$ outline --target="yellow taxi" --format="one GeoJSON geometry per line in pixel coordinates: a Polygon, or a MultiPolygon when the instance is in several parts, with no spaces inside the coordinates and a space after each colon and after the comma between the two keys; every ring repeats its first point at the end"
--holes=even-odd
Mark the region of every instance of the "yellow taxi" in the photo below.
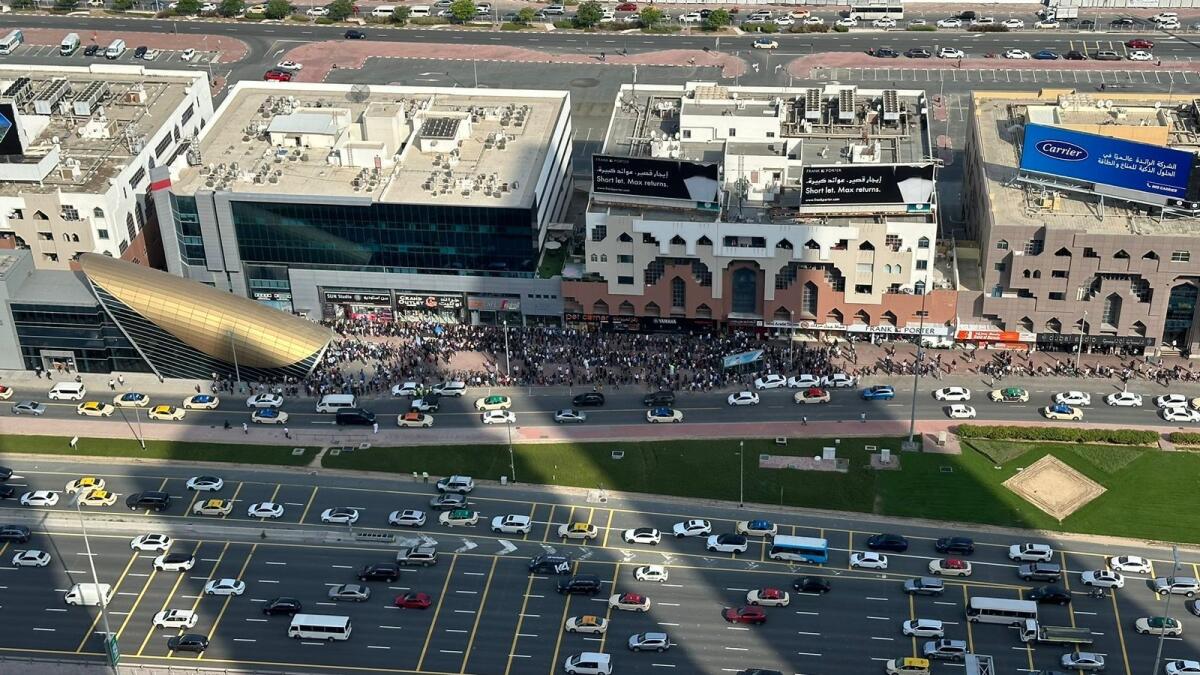
{"type": "Polygon", "coordinates": [[[889,675],[929,675],[930,671],[930,661],[924,658],[904,657],[886,661],[885,672],[889,675]]]}
{"type": "Polygon", "coordinates": [[[96,489],[102,489],[106,486],[104,479],[93,476],[85,476],[65,484],[65,492],[68,494],[74,494],[77,492],[87,492],[96,489]]]}
{"type": "Polygon", "coordinates": [[[196,503],[193,507],[192,511],[194,515],[225,516],[231,514],[233,505],[231,500],[220,499],[210,499],[196,503]]]}
{"type": "Polygon", "coordinates": [[[87,416],[104,417],[111,416],[115,409],[113,405],[104,402],[96,401],[88,401],[78,405],[76,409],[77,414],[87,416]]]}
{"type": "Polygon", "coordinates": [[[558,529],[558,534],[560,538],[588,540],[595,539],[598,535],[598,528],[587,522],[575,522],[561,525],[558,529]]]}
{"type": "Polygon", "coordinates": [[[117,495],[104,489],[92,489],[81,497],[79,500],[80,505],[87,506],[111,506],[116,503],[117,495]]]}
{"type": "Polygon", "coordinates": [[[151,409],[148,414],[151,419],[158,420],[169,420],[167,421],[181,420],[185,415],[186,410],[169,405],[158,405],[151,409]]]}

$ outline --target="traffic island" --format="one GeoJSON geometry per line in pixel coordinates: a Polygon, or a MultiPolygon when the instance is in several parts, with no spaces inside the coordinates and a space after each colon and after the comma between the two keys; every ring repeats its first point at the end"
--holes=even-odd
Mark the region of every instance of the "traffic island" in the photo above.
{"type": "Polygon", "coordinates": [[[1028,467],[1018,469],[1018,473],[1004,482],[1004,486],[1027,501],[1060,522],[1104,493],[1105,488],[1051,455],[1045,455],[1028,467]]]}

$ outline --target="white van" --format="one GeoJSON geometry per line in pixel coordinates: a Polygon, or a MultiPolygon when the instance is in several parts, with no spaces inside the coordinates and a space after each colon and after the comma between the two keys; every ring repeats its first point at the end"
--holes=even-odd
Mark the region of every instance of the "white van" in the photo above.
{"type": "Polygon", "coordinates": [[[350,617],[344,616],[306,614],[294,614],[287,633],[288,637],[297,639],[340,640],[348,640],[352,631],[352,623],[350,617]]]}
{"type": "Polygon", "coordinates": [[[322,397],[316,405],[316,412],[335,413],[340,410],[358,407],[355,396],[348,394],[330,394],[322,397]]]}
{"type": "Polygon", "coordinates": [[[79,606],[101,606],[101,595],[103,595],[103,603],[106,607],[111,601],[113,594],[113,590],[111,584],[80,583],[73,586],[64,596],[65,604],[79,606]]]}
{"type": "Polygon", "coordinates": [[[60,55],[65,56],[71,56],[79,49],[81,42],[79,35],[76,33],[70,33],[64,37],[64,38],[60,44],[60,55]]]}
{"type": "Polygon", "coordinates": [[[107,60],[115,60],[120,58],[126,50],[126,44],[124,40],[116,39],[106,48],[104,55],[107,60]]]}
{"type": "Polygon", "coordinates": [[[442,396],[457,397],[461,397],[465,394],[466,388],[466,383],[462,381],[446,381],[434,385],[432,388],[432,393],[442,396]]]}
{"type": "Polygon", "coordinates": [[[592,652],[585,652],[571,656],[565,661],[564,666],[566,672],[573,675],[609,675],[613,672],[611,664],[611,658],[609,654],[592,652]]]}
{"type": "Polygon", "coordinates": [[[48,393],[48,398],[55,400],[81,400],[86,396],[87,392],[85,387],[82,383],[72,382],[61,382],[56,384],[48,393]]]}
{"type": "Polygon", "coordinates": [[[415,5],[410,8],[409,17],[430,17],[432,14],[430,6],[426,5],[415,5]]]}
{"type": "Polygon", "coordinates": [[[374,8],[371,13],[371,17],[382,18],[389,18],[393,16],[395,11],[395,6],[391,5],[381,5],[374,8]]]}

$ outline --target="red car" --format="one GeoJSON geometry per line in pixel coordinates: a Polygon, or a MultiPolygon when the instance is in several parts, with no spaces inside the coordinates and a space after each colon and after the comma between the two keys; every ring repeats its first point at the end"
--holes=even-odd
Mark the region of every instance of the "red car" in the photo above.
{"type": "Polygon", "coordinates": [[[409,592],[395,597],[394,606],[401,608],[425,609],[431,606],[432,602],[431,596],[425,593],[419,592],[409,592]]]}
{"type": "Polygon", "coordinates": [[[637,11],[638,8],[636,3],[630,2],[624,2],[616,5],[616,11],[627,12],[632,12],[637,11]]]}
{"type": "Polygon", "coordinates": [[[726,608],[723,612],[723,617],[727,622],[736,623],[762,624],[766,622],[766,613],[761,607],[753,606],[744,606],[739,608],[726,608]]]}
{"type": "Polygon", "coordinates": [[[1133,49],[1142,49],[1146,50],[1153,49],[1154,45],[1152,41],[1145,39],[1138,38],[1136,39],[1132,39],[1126,42],[1126,47],[1133,49]]]}
{"type": "Polygon", "coordinates": [[[273,69],[266,72],[263,80],[270,81],[291,82],[294,76],[292,72],[277,69],[273,69]]]}

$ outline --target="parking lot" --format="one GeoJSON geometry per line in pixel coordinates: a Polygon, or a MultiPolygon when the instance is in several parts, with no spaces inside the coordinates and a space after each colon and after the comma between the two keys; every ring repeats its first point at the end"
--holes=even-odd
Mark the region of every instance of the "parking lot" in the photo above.
{"type": "MultiPolygon", "coordinates": [[[[400,508],[427,508],[433,486],[372,480],[353,485],[231,480],[210,496],[234,499],[234,511],[227,518],[186,516],[195,495],[184,488],[185,475],[104,476],[110,489],[123,495],[139,489],[163,489],[178,498],[166,514],[132,513],[118,505],[107,510],[114,519],[88,529],[100,580],[117,585],[109,615],[125,658],[133,662],[198,659],[216,664],[284,665],[294,663],[386,671],[498,673],[550,672],[568,656],[585,650],[612,652],[617,672],[728,672],[747,667],[771,667],[799,673],[882,673],[882,661],[919,652],[923,640],[902,636],[900,622],[917,617],[943,620],[947,637],[966,640],[972,651],[993,656],[999,673],[1017,673],[1057,666],[1062,647],[1021,644],[1012,628],[964,621],[963,604],[971,596],[1017,598],[1039,584],[1021,582],[1005,552],[1013,537],[913,526],[897,528],[912,542],[906,553],[890,553],[887,571],[851,570],[848,556],[883,527],[851,526],[835,518],[738,511],[711,506],[682,510],[679,503],[647,501],[630,508],[487,487],[476,489],[470,505],[482,514],[479,526],[448,528],[432,522],[419,530],[394,530],[395,543],[294,543],[272,535],[272,529],[344,532],[348,526],[320,524],[322,510],[347,505],[362,510],[355,531],[386,531],[386,514],[400,508]],[[765,541],[754,537],[746,554],[708,553],[700,538],[671,538],[672,524],[690,518],[709,518],[713,533],[732,532],[735,519],[754,516],[779,522],[782,534],[828,538],[831,562],[821,567],[768,561],[765,541]],[[435,567],[404,570],[397,583],[368,583],[373,596],[365,603],[333,603],[326,596],[329,586],[354,581],[357,566],[392,559],[398,547],[435,540],[442,557],[435,567]],[[902,591],[903,580],[928,573],[933,538],[948,533],[975,537],[974,574],[966,579],[948,578],[942,597],[910,597],[902,591]],[[350,615],[354,634],[347,642],[293,641],[286,637],[287,617],[261,615],[262,604],[276,596],[296,596],[309,612],[350,615]],[[795,576],[814,573],[830,578],[834,589],[826,596],[793,593],[788,608],[768,608],[765,625],[734,625],[722,621],[721,609],[742,604],[748,591],[768,586],[790,590],[795,576]],[[570,554],[575,572],[600,576],[604,589],[594,597],[558,595],[555,577],[527,573],[527,559],[543,551],[570,554]],[[151,629],[152,616],[165,609],[193,609],[200,619],[193,631],[209,635],[213,645],[201,656],[169,653],[165,641],[180,631],[151,629]],[[195,552],[196,567],[185,573],[153,571],[153,553],[130,552],[129,538],[152,530],[177,536],[173,551],[195,552]],[[632,633],[667,631],[674,646],[665,653],[631,653],[624,644],[632,633]],[[563,634],[565,619],[591,613],[611,620],[606,636],[563,634]],[[501,535],[486,529],[492,515],[528,514],[534,523],[529,534],[501,535]],[[642,613],[609,610],[606,597],[612,592],[638,592],[651,598],[650,612],[642,613]],[[241,597],[207,597],[200,592],[207,581],[224,577],[241,578],[248,587],[241,597]],[[595,541],[565,542],[557,536],[557,525],[584,520],[600,528],[595,541]],[[658,546],[624,544],[621,531],[647,525],[668,534],[658,546]],[[427,610],[392,608],[392,597],[409,590],[430,593],[435,603],[427,610]],[[247,518],[246,507],[261,500],[286,506],[279,523],[247,518]],[[671,577],[662,584],[634,580],[633,571],[642,564],[665,564],[671,577]],[[219,524],[223,536],[188,536],[194,526],[219,524]]],[[[0,567],[0,607],[21,617],[0,638],[0,649],[33,649],[62,654],[101,653],[99,616],[93,608],[65,607],[61,596],[72,584],[91,580],[82,538],[74,528],[55,526],[25,545],[0,548],[5,563],[16,550],[32,548],[50,551],[54,560],[47,569],[0,567]]],[[[1115,596],[1094,599],[1081,590],[1079,572],[1103,567],[1105,554],[1151,554],[1158,574],[1170,570],[1168,551],[1112,550],[1080,542],[1056,543],[1055,559],[1069,571],[1064,583],[1074,596],[1069,606],[1040,606],[1042,624],[1089,627],[1112,673],[1148,672],[1158,638],[1133,633],[1136,618],[1163,614],[1164,605],[1135,574],[1115,596]]],[[[1165,640],[1164,658],[1196,658],[1200,622],[1176,596],[1169,612],[1184,621],[1184,636],[1165,640]]],[[[17,489],[58,489],[77,475],[18,471],[17,489]]],[[[1190,561],[1178,574],[1200,574],[1190,561]]],[[[51,512],[69,510],[66,496],[51,512]]]]}
{"type": "Polygon", "coordinates": [[[189,61],[183,58],[185,50],[172,50],[162,49],[150,50],[154,54],[152,59],[135,58],[135,51],[139,45],[129,42],[125,51],[119,58],[110,60],[105,58],[103,52],[108,43],[92,43],[82,34],[83,44],[72,56],[61,56],[57,45],[48,45],[24,44],[17,48],[11,58],[43,59],[54,58],[68,65],[78,66],[93,63],[118,63],[128,65],[143,65],[150,68],[157,64],[171,64],[178,66],[186,64],[197,65],[216,63],[220,53],[216,50],[209,51],[195,50],[195,56],[189,61]],[[94,56],[85,56],[85,50],[90,44],[96,44],[99,50],[94,56]]]}

